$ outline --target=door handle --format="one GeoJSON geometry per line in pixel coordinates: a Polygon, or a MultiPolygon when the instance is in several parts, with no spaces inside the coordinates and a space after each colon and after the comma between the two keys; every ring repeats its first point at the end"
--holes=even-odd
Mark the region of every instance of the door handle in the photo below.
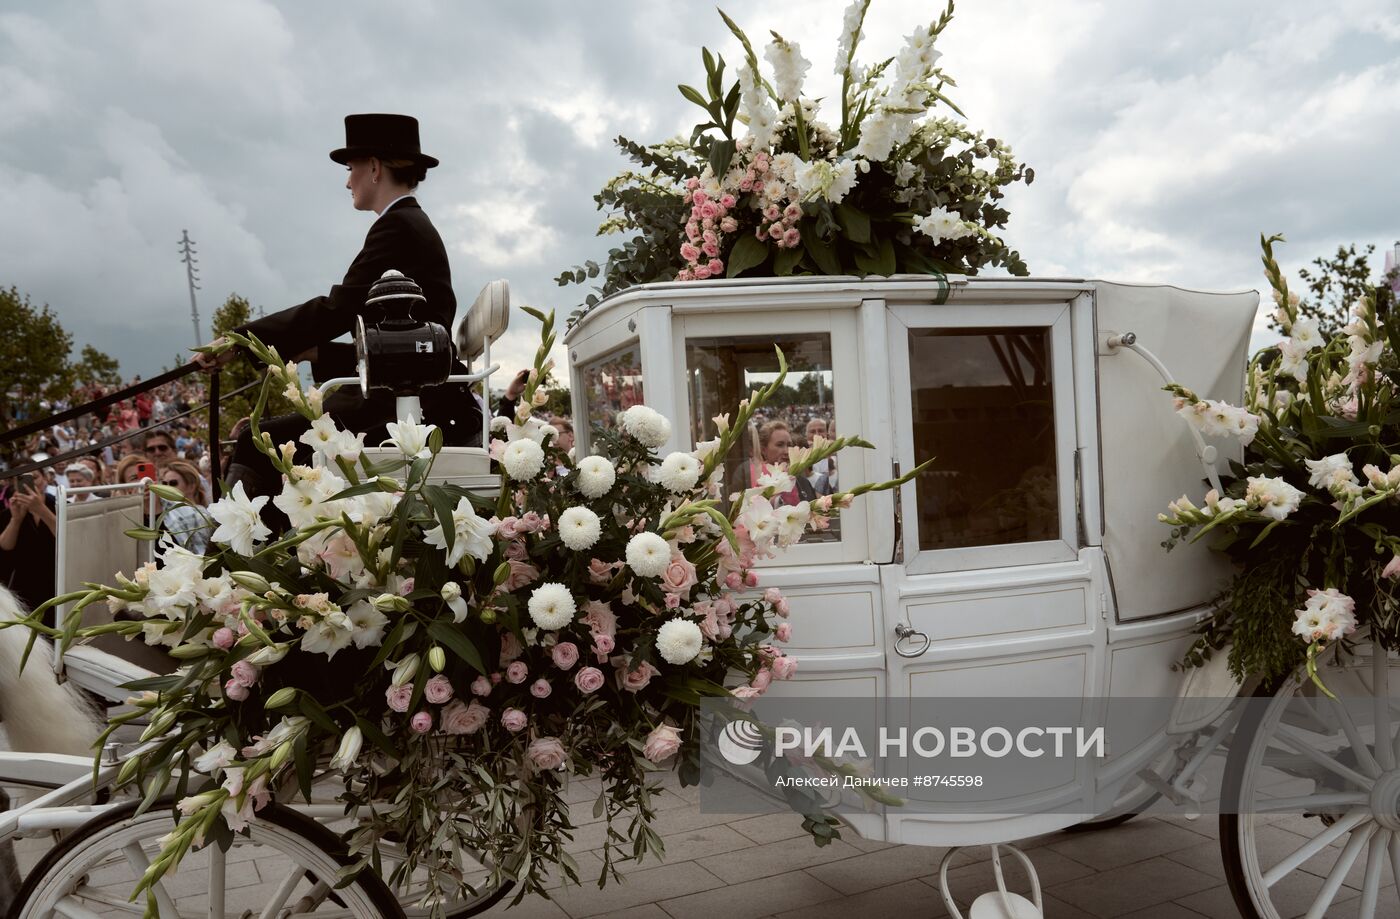
{"type": "Polygon", "coordinates": [[[901,622],[895,626],[895,633],[897,637],[894,647],[895,652],[900,656],[906,658],[916,658],[926,652],[931,644],[931,640],[927,634],[917,630],[901,622]],[[904,648],[906,641],[912,641],[916,648],[904,648]]]}

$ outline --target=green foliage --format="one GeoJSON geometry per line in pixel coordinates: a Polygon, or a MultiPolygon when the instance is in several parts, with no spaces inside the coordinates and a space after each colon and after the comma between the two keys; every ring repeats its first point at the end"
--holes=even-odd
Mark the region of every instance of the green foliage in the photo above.
{"type": "Polygon", "coordinates": [[[90,345],[84,346],[76,363],[70,360],[73,339],[47,304],[38,308],[15,288],[0,289],[0,327],[6,331],[0,338],[0,428],[12,428],[20,418],[32,420],[46,413],[41,402],[72,398],[75,387],[88,383],[115,385],[120,382],[117,361],[90,345]]]}

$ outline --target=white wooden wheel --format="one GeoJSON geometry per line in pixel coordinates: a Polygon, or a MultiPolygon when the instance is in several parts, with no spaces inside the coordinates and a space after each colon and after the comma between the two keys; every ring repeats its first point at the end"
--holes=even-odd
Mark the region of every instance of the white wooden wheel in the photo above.
{"type": "MultiPolygon", "coordinates": [[[[403,916],[398,904],[379,879],[364,871],[349,886],[333,891],[343,860],[338,839],[314,821],[274,804],[261,811],[246,836],[236,835],[227,853],[212,845],[188,853],[178,868],[152,888],[163,919],[219,919],[241,917],[272,919],[292,915],[362,919],[403,916]]],[[[96,916],[142,916],[145,906],[145,895],[132,902],[128,898],[159,848],[158,840],[174,827],[168,804],[135,817],[136,801],[107,812],[79,829],[41,861],[26,879],[14,913],[15,919],[89,919],[96,916]]]]}
{"type": "Polygon", "coordinates": [[[1400,870],[1400,676],[1400,657],[1366,641],[1356,644],[1356,655],[1329,653],[1319,667],[1320,678],[1346,705],[1328,698],[1307,678],[1288,680],[1256,714],[1247,714],[1232,746],[1225,781],[1228,795],[1237,790],[1238,800],[1221,819],[1221,844],[1229,882],[1241,915],[1249,919],[1352,917],[1367,919],[1394,914],[1400,870]]]}

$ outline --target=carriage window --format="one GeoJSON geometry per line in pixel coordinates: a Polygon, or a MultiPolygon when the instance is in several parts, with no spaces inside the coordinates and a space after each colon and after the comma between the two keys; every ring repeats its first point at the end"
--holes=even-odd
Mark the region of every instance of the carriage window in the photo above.
{"type": "Polygon", "coordinates": [[[934,457],[934,465],[917,482],[919,547],[930,550],[1050,540],[1060,535],[1049,328],[911,330],[909,348],[914,451],[918,462],[934,457]]]}
{"type": "Polygon", "coordinates": [[[622,350],[595,360],[582,367],[582,372],[586,418],[582,427],[585,431],[595,424],[609,430],[615,427],[617,414],[644,401],[642,370],[639,346],[635,343],[622,350]]]}
{"type": "MultiPolygon", "coordinates": [[[[814,435],[835,436],[834,395],[830,335],[826,333],[688,338],[686,344],[686,364],[693,442],[698,443],[719,436],[713,418],[722,413],[734,414],[739,402],[753,390],[774,381],[779,370],[774,345],[782,349],[789,368],[785,384],[764,408],[724,462],[725,498],[750,486],[767,464],[785,463],[790,446],[809,446],[814,435]]],[[[836,457],[822,462],[798,479],[792,492],[774,497],[774,503],[794,504],[836,492],[841,484],[836,457]]],[[[802,543],[840,541],[840,519],[833,519],[827,531],[805,533],[802,543]]]]}

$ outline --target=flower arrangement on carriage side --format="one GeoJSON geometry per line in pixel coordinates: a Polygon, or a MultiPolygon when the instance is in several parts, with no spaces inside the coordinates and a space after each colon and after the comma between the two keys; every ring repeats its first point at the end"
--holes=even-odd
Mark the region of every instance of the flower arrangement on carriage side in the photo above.
{"type": "Polygon", "coordinates": [[[1010,216],[999,202],[1008,184],[1033,180],[1034,172],[1016,161],[1008,145],[951,118],[931,115],[938,102],[962,115],[942,91],[954,81],[937,66],[936,40],[953,18],[952,1],[935,21],[910,33],[898,55],[865,68],[855,60],[870,0],[854,0],[846,10],[833,70],[841,79],[839,124],[821,120],[818,102],[803,96],[803,84],[810,65],[798,45],[775,33],[763,52],[773,74],[765,77],[751,40],[728,15],[720,14],[745,51],[735,82],[725,87],[725,60],[702,48],[706,75],[704,90],[682,85],[679,92],[708,116],[685,138],[645,146],[619,136],[616,143],[639,167],[614,177],[595,198],[600,209],[612,212],[598,233],[634,232],[635,236],[610,252],[605,267],[590,261],[555,278],[561,286],[603,276],[598,293],[587,296],[586,308],[612,293],[640,283],[745,276],[812,274],[976,273],[984,265],[998,265],[1019,276],[1029,273],[1023,261],[995,232],[1010,216]],[[747,134],[736,136],[735,121],[747,125],[747,134]]]}
{"type": "MultiPolygon", "coordinates": [[[[610,825],[599,884],[616,875],[615,860],[662,853],[651,826],[656,771],[676,767],[688,784],[699,775],[698,705],[706,697],[754,698],[798,667],[781,646],[792,637],[787,602],[775,588],[760,592],[754,564],[827,523],[858,495],[909,480],[863,485],[812,502],[777,508],[768,500],[814,463],[848,446],[868,447],[859,437],[819,439],[721,511],[721,459],[783,380],[784,372],[717,422],[721,435],[692,452],[655,453],[671,437],[668,419],[642,404],[622,412],[617,430],[596,434],[604,454],[574,459],[554,445],[555,430],[532,413],[545,402],[554,317],[530,310],[544,325],[535,364],[514,418],[496,418],[489,452],[503,473],[495,497],[428,479],[443,439],[438,430],[406,419],[387,427],[398,459],[374,465],[363,452],[363,436],[342,431],[321,411],[322,392],[302,387],[294,367],[255,339],[229,335],[268,364],[268,376],[252,422],[260,447],[283,474],[284,486],[271,502],[289,518],[291,530],[275,537],[259,515],[268,498],[249,499],[240,485],[209,508],[217,527],[206,558],[164,542],[160,563],[54,602],[109,603],[132,619],[81,629],[76,614],[56,636],[64,647],[87,636],[117,632],[165,647],[183,665],[173,674],[139,682],[131,713],[114,718],[108,733],[139,716],[150,720],[141,740],[155,744],[126,762],[117,784],[142,783],[148,805],[173,786],[181,817],[142,880],[142,889],[175,867],[189,847],[216,843],[247,826],[273,794],[309,792],[319,767],[343,774],[346,804],[367,811],[347,840],[357,869],[380,868],[379,845],[391,840],[409,853],[389,881],[401,884],[421,868],[429,874],[425,905],[439,907],[461,889],[464,853],[492,867],[491,886],[514,879],[520,893],[541,892],[552,864],[577,882],[577,866],[564,850],[571,826],[561,784],[565,774],[602,776],[603,791],[593,811],[610,825]],[[274,444],[256,428],[270,391],[281,389],[313,426],[303,438],[317,457],[313,466],[297,464],[295,443],[274,444]]],[[[813,803],[804,823],[819,845],[838,837],[837,821],[813,803]]]]}
{"type": "Polygon", "coordinates": [[[1316,681],[1315,659],[1323,650],[1363,627],[1384,649],[1400,648],[1400,502],[1400,357],[1400,316],[1378,315],[1374,295],[1356,302],[1350,323],[1330,340],[1322,340],[1315,320],[1300,318],[1297,295],[1292,295],[1273,255],[1275,236],[1262,240],[1263,260],[1276,305],[1275,318],[1289,338],[1254,355],[1247,372],[1246,406],[1238,407],[1200,398],[1183,386],[1170,387],[1179,413],[1206,436],[1238,437],[1245,447],[1243,464],[1232,463],[1232,477],[1222,493],[1209,491],[1200,507],[1183,495],[1159,519],[1173,527],[1167,548],[1182,539],[1221,536],[1219,546],[1237,563],[1236,572],[1186,660],[1192,665],[1231,642],[1230,665],[1235,674],[1280,678],[1305,663],[1316,681]]]}

